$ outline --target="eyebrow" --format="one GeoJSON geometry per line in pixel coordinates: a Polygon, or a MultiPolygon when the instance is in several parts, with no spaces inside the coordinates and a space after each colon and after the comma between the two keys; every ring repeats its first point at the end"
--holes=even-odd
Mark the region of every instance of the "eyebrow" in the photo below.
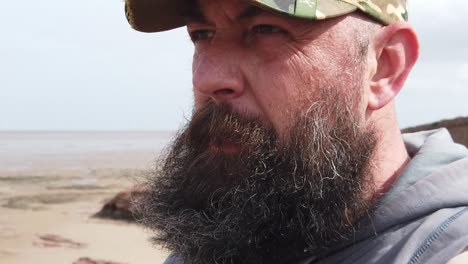
{"type": "MultiPolygon", "coordinates": [[[[198,5],[191,10],[193,10],[190,14],[186,16],[186,24],[189,23],[193,23],[206,24],[211,22],[203,13],[199,7],[198,5]]],[[[238,20],[243,20],[250,19],[254,17],[262,14],[266,12],[262,9],[258,7],[254,6],[250,6],[238,14],[235,19],[238,20]]]]}

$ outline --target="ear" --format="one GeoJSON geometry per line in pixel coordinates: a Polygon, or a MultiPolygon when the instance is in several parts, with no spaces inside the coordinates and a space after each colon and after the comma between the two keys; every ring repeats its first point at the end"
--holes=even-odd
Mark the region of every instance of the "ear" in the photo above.
{"type": "Polygon", "coordinates": [[[374,51],[376,68],[373,73],[370,79],[370,92],[368,100],[368,109],[373,110],[377,110],[385,106],[392,101],[399,92],[403,86],[409,73],[416,62],[419,54],[419,44],[416,34],[411,25],[405,22],[400,22],[381,28],[372,42],[374,51]]]}

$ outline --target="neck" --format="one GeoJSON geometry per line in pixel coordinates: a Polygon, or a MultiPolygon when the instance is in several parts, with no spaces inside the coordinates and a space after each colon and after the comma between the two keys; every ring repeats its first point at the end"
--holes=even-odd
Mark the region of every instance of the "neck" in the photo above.
{"type": "Polygon", "coordinates": [[[392,186],[397,180],[411,159],[408,154],[401,135],[401,132],[396,119],[396,115],[393,107],[389,107],[389,109],[382,109],[376,118],[372,118],[379,137],[378,144],[371,165],[372,166],[373,178],[375,188],[372,194],[372,200],[376,201],[382,197],[392,186]]]}

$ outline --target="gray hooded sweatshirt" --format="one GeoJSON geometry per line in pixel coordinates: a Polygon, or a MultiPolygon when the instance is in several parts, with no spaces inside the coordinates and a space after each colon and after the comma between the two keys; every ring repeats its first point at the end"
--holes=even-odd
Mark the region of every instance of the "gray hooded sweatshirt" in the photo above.
{"type": "MultiPolygon", "coordinates": [[[[377,205],[371,219],[361,222],[358,229],[352,239],[318,255],[309,256],[304,258],[282,262],[296,264],[375,263],[441,264],[468,250],[468,148],[454,143],[446,129],[433,130],[403,135],[407,150],[412,159],[395,184],[377,205]]],[[[176,256],[172,255],[166,260],[165,264],[183,264],[176,256]]]]}

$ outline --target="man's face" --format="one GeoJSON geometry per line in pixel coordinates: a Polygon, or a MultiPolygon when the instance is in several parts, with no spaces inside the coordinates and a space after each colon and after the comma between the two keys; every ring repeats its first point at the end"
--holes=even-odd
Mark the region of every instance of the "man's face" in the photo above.
{"type": "MultiPolygon", "coordinates": [[[[364,61],[366,43],[359,43],[359,34],[351,25],[357,18],[353,16],[314,22],[291,18],[265,11],[239,0],[201,0],[200,5],[200,14],[189,21],[187,29],[195,45],[195,52],[193,62],[193,81],[195,100],[195,111],[201,108],[209,101],[222,102],[231,105],[235,111],[251,115],[272,124],[280,136],[284,136],[290,122],[294,117],[318,99],[318,94],[328,89],[337,89],[336,94],[346,97],[355,92],[348,89],[360,89],[365,84],[364,61]]],[[[365,111],[358,106],[354,106],[359,116],[365,111]]]]}
{"type": "Polygon", "coordinates": [[[354,16],[319,22],[309,22],[267,13],[240,1],[216,0],[202,0],[200,6],[204,21],[199,17],[190,21],[188,29],[196,47],[193,66],[195,101],[195,111],[187,127],[181,130],[170,149],[148,181],[149,193],[140,203],[139,212],[145,225],[156,231],[154,241],[169,249],[188,263],[285,263],[305,254],[312,254],[349,236],[358,220],[367,214],[370,205],[365,193],[371,189],[369,162],[375,150],[376,136],[372,128],[362,125],[361,92],[366,82],[365,45],[356,44],[358,38],[351,28],[354,16]]]}

